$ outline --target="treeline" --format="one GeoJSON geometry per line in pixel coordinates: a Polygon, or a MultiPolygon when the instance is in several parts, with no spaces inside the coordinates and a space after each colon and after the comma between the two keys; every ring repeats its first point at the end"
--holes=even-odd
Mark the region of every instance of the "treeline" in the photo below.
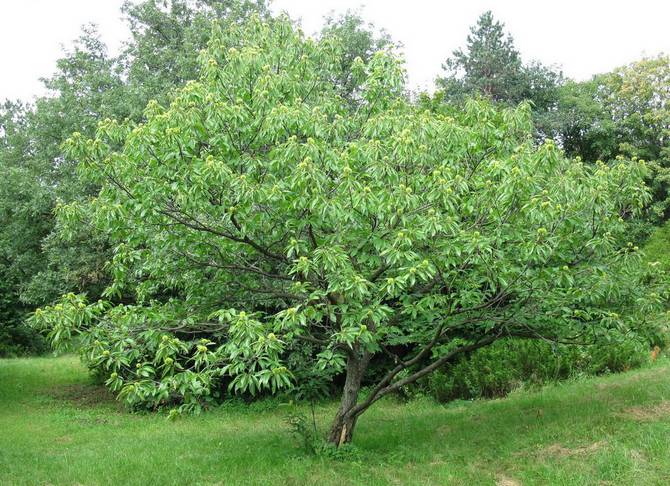
{"type": "MultiPolygon", "coordinates": [[[[63,204],[87,200],[98,193],[99,187],[76,176],[78,160],[67,158],[61,146],[75,131],[92,138],[99,123],[108,118],[141,122],[150,99],[167,105],[175,89],[198,76],[198,53],[207,46],[214,19],[224,26],[238,24],[254,13],[271,22],[272,16],[264,1],[226,0],[149,0],[135,4],[127,3],[122,9],[133,36],[118,56],[110,56],[95,29],[89,25],[57,64],[57,71],[43,82],[50,93],[31,104],[6,100],[0,110],[0,329],[0,354],[9,355],[43,351],[42,339],[24,325],[25,317],[39,307],[53,302],[67,292],[86,293],[92,302],[99,298],[112,281],[106,265],[116,254],[108,239],[83,217],[78,225],[66,225],[65,217],[56,217],[63,204]]],[[[648,183],[653,190],[654,201],[646,210],[645,221],[631,230],[639,241],[667,217],[670,116],[670,59],[665,56],[642,60],[582,82],[567,80],[557,68],[523,60],[503,25],[488,12],[481,16],[461,49],[454,51],[444,64],[444,73],[436,82],[438,89],[433,95],[421,94],[416,102],[433,109],[458,111],[470,97],[485,97],[498,104],[514,106],[526,100],[532,104],[536,139],[554,139],[567,155],[591,163],[619,158],[644,159],[650,168],[648,183]]],[[[388,34],[380,32],[353,12],[327,19],[320,37],[337,36],[346,52],[331,82],[352,105],[359,103],[354,65],[358,57],[366,61],[378,50],[399,48],[388,34]]],[[[123,292],[117,299],[133,299],[123,292]]]]}

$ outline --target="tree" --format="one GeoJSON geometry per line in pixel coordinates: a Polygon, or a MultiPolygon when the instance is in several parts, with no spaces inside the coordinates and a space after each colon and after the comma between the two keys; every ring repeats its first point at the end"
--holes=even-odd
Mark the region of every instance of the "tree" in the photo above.
{"type": "Polygon", "coordinates": [[[16,159],[27,147],[28,141],[22,132],[26,124],[25,109],[21,104],[6,102],[0,109],[0,175],[4,181],[0,188],[0,268],[0,356],[41,347],[32,345],[28,336],[32,333],[21,325],[22,319],[29,309],[19,301],[19,293],[23,279],[34,271],[35,265],[34,253],[36,241],[46,230],[38,217],[41,209],[39,202],[44,195],[44,191],[35,192],[32,168],[16,165],[16,159]]]}
{"type": "Polygon", "coordinates": [[[615,125],[602,99],[602,79],[599,75],[586,82],[569,81],[560,87],[558,103],[555,112],[550,115],[550,119],[546,125],[546,131],[560,143],[566,154],[572,157],[579,157],[585,161],[594,163],[598,160],[610,160],[618,154],[618,148],[615,135],[615,125]]]}
{"type": "Polygon", "coordinates": [[[374,24],[366,23],[359,13],[348,11],[346,13],[337,17],[330,15],[325,20],[325,24],[321,32],[321,38],[335,38],[340,44],[343,52],[340,58],[340,66],[334,80],[335,84],[339,87],[343,95],[355,103],[356,92],[360,87],[352,69],[357,57],[367,63],[376,52],[387,49],[392,49],[398,46],[384,30],[377,33],[374,24]]]}
{"type": "Polygon", "coordinates": [[[443,69],[448,73],[447,77],[438,79],[438,84],[445,88],[448,95],[460,96],[467,94],[479,93],[495,101],[507,101],[520,102],[522,61],[512,38],[509,34],[505,35],[504,24],[494,20],[491,10],[487,11],[480,16],[475,26],[471,27],[465,51],[458,49],[453,52],[452,57],[445,62],[443,69]]]}
{"type": "Polygon", "coordinates": [[[163,103],[170,102],[166,97],[176,88],[197,77],[198,57],[199,51],[206,47],[211,30],[211,22],[216,19],[225,24],[239,23],[253,13],[269,18],[269,12],[265,0],[145,0],[138,3],[129,1],[125,2],[122,9],[132,35],[132,40],[121,55],[119,60],[123,65],[128,80],[127,95],[131,100],[134,108],[133,119],[137,120],[141,119],[143,109],[149,100],[156,99],[163,103]]]}
{"type": "Polygon", "coordinates": [[[524,64],[511,36],[505,33],[504,24],[495,20],[490,10],[480,16],[475,26],[470,29],[465,49],[456,49],[443,65],[447,75],[437,79],[437,84],[442,90],[441,94],[450,102],[461,102],[471,96],[482,96],[491,100],[508,105],[515,105],[525,101],[532,101],[536,115],[543,115],[555,105],[557,100],[557,88],[562,82],[562,74],[537,62],[524,64]]]}
{"type": "MultiPolygon", "coordinates": [[[[113,301],[88,304],[82,296],[66,295],[60,304],[37,311],[32,321],[57,344],[83,332],[83,356],[128,403],[164,404],[208,400],[222,379],[230,391],[255,393],[289,386],[292,372],[284,366],[289,347],[308,347],[316,353],[320,370],[342,370],[346,379],[328,440],[337,445],[350,441],[358,418],[375,402],[463,355],[507,336],[573,341],[601,336],[607,329],[647,321],[662,297],[639,282],[637,248],[625,243],[626,222],[647,200],[642,163],[630,162],[592,168],[566,159],[552,142],[534,148],[528,105],[501,110],[483,102],[470,102],[455,118],[415,107],[405,100],[401,62],[390,53],[378,52],[366,63],[357,59],[352,68],[360,80],[361,109],[353,111],[332,78],[341,65],[341,50],[332,39],[306,40],[285,19],[269,24],[256,19],[237,27],[215,28],[207,51],[201,55],[202,76],[179,90],[168,108],[150,102],[143,125],[105,120],[92,140],[76,132],[66,145],[69,156],[78,161],[85,180],[101,185],[100,193],[88,203],[97,224],[116,244],[112,267],[114,282],[106,291],[111,298],[130,283],[137,295],[135,304],[113,301]],[[386,355],[390,365],[363,398],[360,387],[373,357],[386,355]]],[[[80,207],[73,205],[59,208],[63,223],[76,222],[80,207]]]]}
{"type": "MultiPolygon", "coordinates": [[[[5,182],[0,189],[0,276],[5,291],[0,307],[3,323],[13,322],[17,325],[35,304],[40,305],[53,301],[64,291],[71,289],[82,290],[81,286],[70,287],[62,284],[67,278],[64,272],[50,272],[47,268],[43,244],[54,228],[53,208],[58,197],[68,200],[79,194],[86,195],[88,189],[79,184],[70,161],[62,156],[59,146],[75,129],[93,136],[99,115],[124,117],[122,98],[114,98],[121,84],[120,78],[93,28],[87,27],[70,51],[58,63],[58,71],[50,78],[43,81],[52,94],[37,100],[35,107],[7,101],[0,113],[0,176],[5,182]]],[[[22,347],[30,350],[25,336],[22,347]]]]}
{"type": "Polygon", "coordinates": [[[598,75],[585,82],[570,82],[561,87],[557,107],[551,118],[548,131],[558,140],[569,155],[581,157],[585,161],[594,163],[598,160],[607,160],[618,157],[646,159],[651,169],[647,180],[653,192],[654,203],[648,216],[651,221],[667,219],[668,213],[668,187],[670,159],[669,137],[670,129],[670,59],[667,55],[654,58],[644,59],[616,69],[609,73],[598,75]]]}
{"type": "Polygon", "coordinates": [[[670,56],[662,55],[655,58],[645,59],[617,69],[603,78],[603,102],[609,113],[614,124],[619,151],[622,156],[630,158],[636,157],[648,161],[652,167],[652,176],[649,182],[654,194],[656,214],[664,221],[669,215],[670,187],[670,56]]]}
{"type": "MultiPolygon", "coordinates": [[[[7,102],[0,113],[0,177],[9,183],[0,190],[0,279],[3,283],[3,297],[0,302],[0,322],[17,330],[25,315],[37,306],[52,302],[60,295],[69,291],[87,292],[91,298],[97,298],[109,282],[104,267],[111,254],[106,236],[96,232],[90,224],[83,224],[65,238],[52,214],[58,201],[69,202],[88,197],[99,189],[96,185],[80,184],[75,174],[76,162],[63,157],[61,145],[74,130],[91,137],[99,121],[109,117],[141,121],[147,101],[153,97],[167,103],[170,91],[196,77],[198,51],[205,47],[215,18],[223,22],[239,22],[253,10],[267,16],[267,10],[263,1],[169,0],[147,0],[139,3],[127,3],[123,10],[134,37],[119,57],[110,57],[94,26],[85,26],[80,36],[57,62],[56,73],[42,80],[50,95],[39,98],[33,106],[7,102]]],[[[20,333],[21,349],[27,349],[28,332],[22,328],[20,333]]]]}

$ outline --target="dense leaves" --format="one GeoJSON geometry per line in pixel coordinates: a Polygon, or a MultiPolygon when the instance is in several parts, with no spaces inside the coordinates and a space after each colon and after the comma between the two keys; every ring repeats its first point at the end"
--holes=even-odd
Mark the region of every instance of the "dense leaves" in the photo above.
{"type": "Polygon", "coordinates": [[[93,135],[99,114],[124,116],[123,106],[116,94],[121,82],[94,30],[86,29],[69,54],[58,62],[58,71],[44,83],[55,95],[37,100],[34,109],[22,104],[6,102],[0,112],[0,173],[3,183],[0,188],[0,275],[5,292],[0,307],[0,314],[14,316],[2,319],[2,325],[20,321],[33,306],[50,302],[67,289],[93,290],[101,269],[97,251],[88,251],[95,247],[95,239],[83,239],[79,251],[73,252],[53,234],[54,224],[52,209],[58,199],[70,200],[91,193],[86,184],[80,184],[73,171],[72,161],[64,158],[59,146],[75,130],[93,135]],[[45,256],[52,251],[56,253],[67,252],[74,257],[65,267],[49,268],[45,256]],[[77,268],[73,273],[68,272],[71,267],[77,268]]]}
{"type": "Polygon", "coordinates": [[[581,157],[585,161],[593,163],[599,160],[610,160],[617,157],[638,158],[647,161],[650,168],[647,181],[652,190],[653,202],[646,216],[646,220],[657,223],[668,218],[668,135],[670,128],[669,104],[670,60],[666,55],[655,58],[644,59],[581,83],[571,82],[561,87],[556,111],[544,118],[546,132],[552,134],[562,145],[568,154],[581,157]]]}
{"type": "Polygon", "coordinates": [[[396,47],[396,45],[388,34],[383,31],[377,33],[374,25],[365,22],[363,18],[356,12],[348,11],[339,17],[331,16],[326,19],[325,25],[321,32],[321,38],[335,38],[341,44],[343,51],[340,57],[340,66],[335,72],[333,81],[339,88],[343,96],[349,99],[353,105],[358,101],[357,91],[360,87],[361,79],[355,76],[354,64],[358,58],[366,62],[377,52],[382,50],[396,47]]]}

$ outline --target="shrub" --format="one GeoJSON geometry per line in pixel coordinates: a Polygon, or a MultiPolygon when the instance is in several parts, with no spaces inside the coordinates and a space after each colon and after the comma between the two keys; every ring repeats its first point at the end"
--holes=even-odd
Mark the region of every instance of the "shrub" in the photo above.
{"type": "Polygon", "coordinates": [[[12,357],[44,353],[47,348],[45,340],[32,329],[28,327],[18,320],[13,320],[9,321],[0,322],[0,357],[12,357]]]}
{"type": "Polygon", "coordinates": [[[575,346],[557,345],[544,341],[515,339],[501,340],[486,348],[481,349],[432,375],[422,386],[424,390],[441,402],[457,399],[491,398],[504,396],[517,387],[538,385],[583,374],[589,375],[625,371],[648,363],[653,345],[642,335],[627,335],[614,333],[611,339],[590,345],[575,346]]]}

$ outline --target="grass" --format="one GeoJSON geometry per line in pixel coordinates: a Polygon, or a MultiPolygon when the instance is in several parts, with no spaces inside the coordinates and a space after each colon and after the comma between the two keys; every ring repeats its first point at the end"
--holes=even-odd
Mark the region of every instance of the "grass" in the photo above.
{"type": "Polygon", "coordinates": [[[670,261],[668,258],[668,254],[670,250],[670,221],[661,226],[656,228],[645,243],[644,246],[644,261],[649,262],[660,261],[660,268],[666,272],[670,271],[670,261]]]}
{"type": "MultiPolygon", "coordinates": [[[[407,484],[413,485],[478,484],[519,485],[670,484],[670,363],[665,360],[647,368],[617,375],[553,385],[534,392],[519,391],[502,400],[451,403],[445,407],[426,399],[404,403],[388,400],[377,405],[361,418],[356,435],[354,452],[343,460],[303,455],[285,429],[285,407],[222,407],[206,414],[169,421],[162,415],[134,414],[126,412],[91,382],[75,356],[0,360],[0,484],[167,485],[205,484],[358,485],[407,484]]],[[[324,428],[334,411],[334,403],[317,407],[317,418],[324,428]]]]}

